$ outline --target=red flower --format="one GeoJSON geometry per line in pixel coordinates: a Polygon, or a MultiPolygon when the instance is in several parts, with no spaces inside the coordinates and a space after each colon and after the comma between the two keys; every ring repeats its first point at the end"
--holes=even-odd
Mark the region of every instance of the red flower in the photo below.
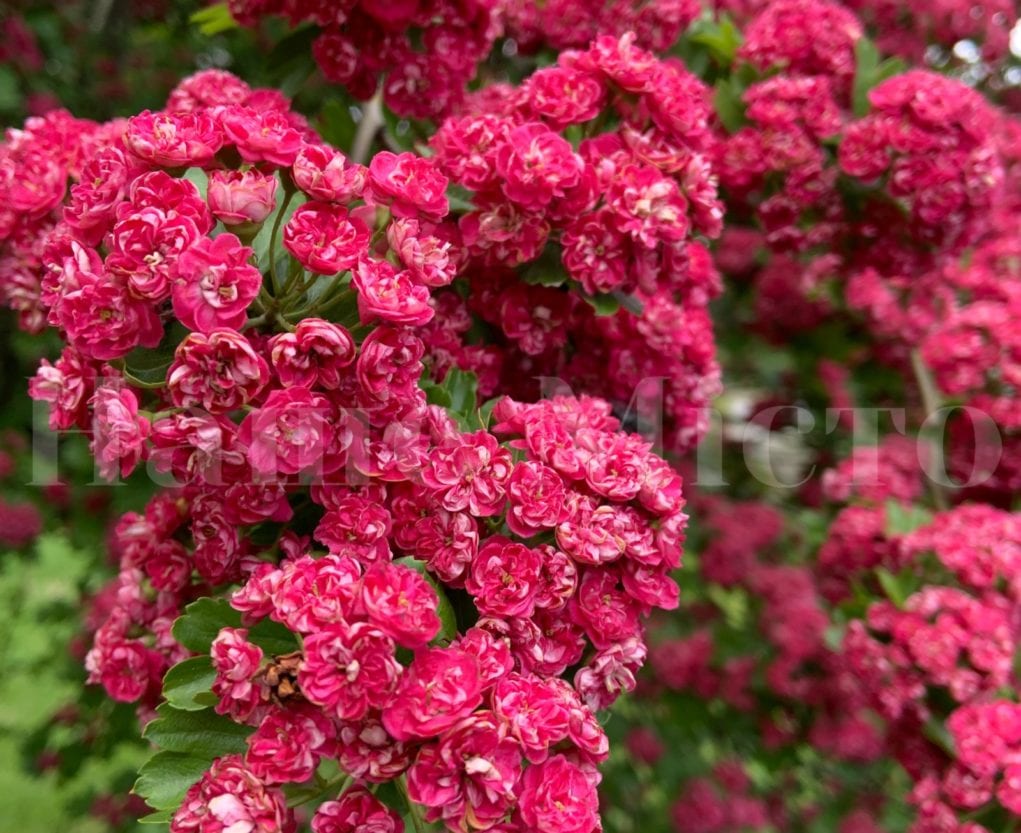
{"type": "Polygon", "coordinates": [[[294,833],[295,821],[282,792],[268,787],[246,767],[238,755],[230,755],[214,761],[208,772],[189,790],[170,824],[171,833],[234,833],[240,829],[252,833],[294,833]]]}
{"type": "Polygon", "coordinates": [[[532,613],[539,589],[542,566],[542,559],[539,552],[501,536],[493,536],[483,543],[473,561],[465,587],[475,598],[476,604],[482,614],[508,617],[528,616],[532,613]]]}
{"type": "Polygon", "coordinates": [[[208,191],[207,196],[209,207],[215,217],[226,225],[235,225],[245,223],[261,223],[271,214],[275,207],[278,182],[276,176],[266,175],[254,167],[244,171],[230,170],[224,171],[216,170],[209,172],[208,191]]]}
{"type": "Polygon", "coordinates": [[[319,806],[311,822],[312,833],[403,833],[404,825],[399,815],[381,803],[364,787],[356,786],[347,790],[339,800],[325,802],[319,806]]]}
{"type": "Polygon", "coordinates": [[[382,721],[388,732],[398,740],[426,739],[446,731],[472,712],[482,702],[478,660],[464,651],[454,648],[427,648],[418,652],[413,662],[406,672],[392,702],[383,709],[382,721]]]}
{"type": "Polygon", "coordinates": [[[258,294],[262,284],[262,275],[249,261],[253,251],[248,247],[242,246],[238,238],[232,234],[224,233],[213,239],[202,237],[178,258],[176,269],[177,277],[173,284],[172,295],[174,313],[187,328],[207,333],[219,327],[241,329],[247,318],[247,308],[258,294]]]}
{"type": "Polygon", "coordinates": [[[402,669],[395,657],[393,641],[373,625],[362,622],[351,624],[338,622],[305,637],[303,651],[304,655],[298,677],[299,684],[305,697],[343,720],[361,720],[371,705],[377,708],[388,702],[398,682],[402,669]]]}
{"type": "Polygon", "coordinates": [[[283,244],[308,270],[322,274],[330,275],[351,269],[368,251],[370,231],[360,219],[350,214],[344,207],[324,202],[309,202],[297,209],[284,227],[283,244]]]}
{"type": "Polygon", "coordinates": [[[446,191],[448,182],[446,177],[438,171],[432,162],[409,153],[395,154],[387,151],[375,154],[369,165],[369,176],[365,194],[367,204],[388,206],[393,216],[400,218],[419,218],[439,222],[449,211],[446,191]]]}
{"type": "Polygon", "coordinates": [[[523,820],[532,829],[540,833],[589,833],[598,828],[598,797],[596,789],[600,776],[593,770],[585,770],[569,762],[563,755],[556,755],[542,763],[528,768],[524,773],[519,801],[519,811],[523,820]]]}
{"type": "Polygon", "coordinates": [[[386,563],[375,563],[367,569],[363,581],[361,599],[370,620],[378,627],[404,647],[415,649],[423,646],[436,636],[441,625],[437,610],[438,601],[435,592],[426,580],[414,568],[386,563]]]}

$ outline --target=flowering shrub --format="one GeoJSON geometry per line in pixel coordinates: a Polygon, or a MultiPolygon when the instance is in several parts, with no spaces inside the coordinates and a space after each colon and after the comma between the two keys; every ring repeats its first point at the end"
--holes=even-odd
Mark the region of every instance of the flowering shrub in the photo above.
{"type": "Polygon", "coordinates": [[[744,28],[685,3],[472,3],[230,3],[198,17],[253,28],[281,14],[306,40],[326,79],[367,105],[307,119],[284,93],[211,68],[185,78],[162,108],[99,124],[57,110],[8,132],[0,157],[0,291],[27,332],[55,329],[64,346],[28,383],[54,430],[86,432],[98,476],[114,481],[144,472],[161,488],[119,519],[110,539],[119,574],[92,602],[86,671],[114,702],[131,703],[156,751],[135,788],[174,833],[435,829],[591,833],[606,824],[621,832],[668,823],[679,833],[743,831],[970,833],[1008,829],[1018,815],[1014,662],[1019,638],[1017,485],[1018,135],[1015,119],[962,80],[881,56],[865,30],[889,10],[818,0],[726,5],[744,28]],[[773,483],[734,467],[737,431],[714,424],[708,406],[721,393],[721,361],[732,375],[747,464],[753,438],[773,483]],[[707,461],[684,461],[707,435],[723,449],[718,493],[695,489],[707,461]],[[862,439],[859,408],[896,410],[891,426],[862,439]],[[818,429],[776,412],[796,399],[818,429]],[[954,406],[941,438],[931,425],[943,405],[954,406]],[[792,449],[784,467],[772,465],[775,440],[792,449]],[[598,714],[612,707],[624,719],[605,730],[598,714]],[[690,510],[694,531],[681,567],[690,510]]]}
{"type": "Polygon", "coordinates": [[[118,524],[114,540],[122,570],[85,663],[92,679],[117,701],[137,702],[149,736],[171,754],[189,753],[209,771],[185,793],[166,794],[158,756],[142,777],[156,779],[147,796],[157,809],[173,808],[173,831],[248,823],[289,830],[294,818],[280,787],[313,783],[325,803],[312,824],[325,830],[349,813],[390,818],[372,799],[312,780],[326,763],[365,784],[402,780],[407,811],[458,830],[472,818],[493,825],[514,816],[540,828],[596,826],[596,765],[607,756],[606,739],[593,713],[631,688],[645,656],[641,619],[654,608],[677,606],[677,587],[668,575],[679,563],[685,523],[680,479],[643,439],[625,433],[603,400],[562,396],[532,404],[501,397],[480,410],[471,377],[452,367],[433,383],[420,330],[436,316],[429,293],[454,281],[460,237],[448,216],[447,179],[437,161],[383,151],[362,167],[321,142],[280,96],[211,70],[190,78],[171,94],[167,109],[107,125],[86,125],[72,137],[39,128],[33,139],[63,142],[84,166],[69,188],[20,220],[41,238],[33,312],[61,331],[67,345],[58,363],[45,363],[30,386],[33,397],[49,403],[53,427],[87,426],[100,475],[125,478],[143,463],[175,484],[118,524]],[[215,703],[198,717],[243,742],[244,750],[159,739],[160,727],[191,720],[196,701],[176,692],[174,680],[200,671],[215,703]],[[235,583],[229,606],[185,606],[235,583]],[[189,627],[214,628],[209,641],[188,633],[189,627]],[[271,646],[256,636],[271,625],[271,646]]]}

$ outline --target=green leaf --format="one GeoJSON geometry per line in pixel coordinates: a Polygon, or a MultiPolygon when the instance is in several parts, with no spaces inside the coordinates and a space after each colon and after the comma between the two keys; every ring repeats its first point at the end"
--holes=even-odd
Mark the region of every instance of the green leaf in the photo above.
{"type": "Polygon", "coordinates": [[[128,380],[143,387],[160,386],[165,383],[168,370],[173,361],[176,350],[179,345],[190,332],[182,325],[175,322],[167,329],[160,344],[154,348],[135,348],[124,358],[124,373],[128,380]]]}
{"type": "Polygon", "coordinates": [[[17,110],[22,103],[23,98],[19,88],[19,84],[17,76],[13,70],[7,66],[0,65],[0,111],[10,111],[17,110]]]}
{"type": "Polygon", "coordinates": [[[932,522],[932,513],[923,506],[913,505],[906,505],[894,500],[888,500],[885,505],[885,526],[884,530],[887,537],[895,537],[908,534],[932,522]]]}
{"type": "Polygon", "coordinates": [[[581,293],[584,299],[595,311],[597,315],[602,316],[612,315],[619,311],[621,306],[620,302],[615,296],[608,294],[590,295],[586,293],[581,293]]]}
{"type": "Polygon", "coordinates": [[[164,678],[163,694],[170,705],[183,710],[200,710],[214,705],[219,699],[210,691],[216,678],[216,673],[208,656],[201,656],[182,661],[168,670],[164,678]]]}
{"type": "Polygon", "coordinates": [[[208,189],[208,175],[206,171],[200,168],[193,167],[186,170],[183,175],[183,178],[189,181],[196,186],[204,201],[207,199],[208,189]]]}
{"type": "Polygon", "coordinates": [[[213,36],[238,27],[238,23],[234,19],[230,13],[227,3],[219,3],[202,9],[192,14],[189,19],[191,23],[197,26],[202,34],[208,36],[213,36]]]}
{"type": "Polygon", "coordinates": [[[897,575],[884,568],[881,567],[874,570],[881,587],[888,599],[894,603],[897,607],[902,608],[907,599],[909,594],[904,584],[897,575]]]}
{"type": "Polygon", "coordinates": [[[412,568],[421,574],[430,585],[436,594],[438,601],[437,610],[441,623],[441,627],[436,637],[429,643],[434,645],[448,642],[457,636],[457,625],[454,610],[442,587],[426,569],[425,563],[413,557],[397,558],[394,563],[412,568]]]}
{"type": "Polygon", "coordinates": [[[743,91],[733,79],[721,79],[716,83],[714,98],[714,104],[718,118],[728,133],[735,133],[746,123],[745,112],[745,107],[742,97],[743,91]]]}
{"type": "Polygon", "coordinates": [[[868,37],[861,37],[855,44],[856,67],[852,90],[852,101],[854,114],[858,117],[866,115],[869,109],[868,93],[877,82],[880,63],[880,54],[874,43],[868,37]]]}
{"type": "Polygon", "coordinates": [[[145,727],[142,736],[165,751],[182,753],[211,760],[232,753],[243,753],[247,747],[245,740],[253,731],[252,727],[236,723],[209,710],[197,711],[186,711],[164,704],[157,709],[158,716],[145,727]]]}
{"type": "Polygon", "coordinates": [[[908,67],[907,63],[898,57],[891,57],[882,62],[876,70],[873,87],[892,77],[903,73],[907,71],[908,67]]]}
{"type": "MultiPolygon", "coordinates": [[[[158,811],[168,811],[172,813],[180,804],[186,792],[209,768],[211,760],[201,757],[173,752],[161,751],[152,756],[142,767],[132,791],[142,797],[150,807],[158,811]]],[[[145,823],[157,823],[158,819],[148,816],[141,820],[145,823]]]]}
{"type": "MultiPolygon", "coordinates": [[[[184,613],[174,624],[172,631],[174,638],[183,646],[194,653],[208,654],[212,643],[223,627],[242,627],[241,614],[232,608],[226,599],[202,598],[187,606],[184,613]]],[[[291,653],[299,647],[294,634],[282,625],[268,620],[263,620],[248,628],[248,639],[263,649],[267,654],[276,655],[291,653]]]]}
{"type": "Polygon", "coordinates": [[[462,416],[466,416],[475,410],[477,401],[477,379],[473,373],[464,371],[457,368],[452,368],[445,377],[442,386],[450,398],[449,408],[455,413],[462,416]]]}
{"type": "Polygon", "coordinates": [[[706,47],[712,58],[719,64],[725,67],[733,63],[737,52],[743,40],[740,32],[727,15],[722,15],[718,22],[708,22],[701,25],[689,36],[692,42],[706,47]]]}
{"type": "Polygon", "coordinates": [[[450,409],[451,401],[449,393],[441,386],[434,383],[422,383],[422,387],[426,394],[427,403],[433,405],[437,405],[446,409],[450,409]]]}
{"type": "Polygon", "coordinates": [[[325,140],[335,147],[345,152],[350,150],[357,131],[357,126],[351,113],[349,105],[337,98],[331,98],[324,103],[319,113],[319,132],[325,140]]]}
{"type": "MultiPolygon", "coordinates": [[[[282,184],[277,189],[275,197],[276,201],[274,210],[266,218],[251,244],[256,260],[257,267],[264,275],[270,271],[269,254],[274,227],[279,217],[281,232],[296,210],[307,201],[307,197],[303,192],[297,191],[293,193],[289,201],[286,200],[286,192],[282,184]]],[[[287,251],[278,241],[275,254],[278,264],[290,257],[287,251]]]]}
{"type": "Polygon", "coordinates": [[[157,811],[149,814],[138,819],[138,824],[168,825],[173,819],[175,813],[175,809],[166,809],[157,811]]]}
{"type": "Polygon", "coordinates": [[[502,397],[496,397],[487,401],[479,408],[478,417],[481,427],[488,430],[492,419],[492,413],[502,397]]]}
{"type": "Polygon", "coordinates": [[[567,280],[567,276],[563,269],[558,267],[550,268],[539,260],[528,267],[522,275],[522,279],[526,284],[550,287],[555,287],[563,285],[567,280]]]}
{"type": "Polygon", "coordinates": [[[448,188],[446,194],[451,211],[456,212],[467,213],[476,210],[476,207],[472,201],[474,194],[467,189],[456,184],[451,184],[448,188]]]}

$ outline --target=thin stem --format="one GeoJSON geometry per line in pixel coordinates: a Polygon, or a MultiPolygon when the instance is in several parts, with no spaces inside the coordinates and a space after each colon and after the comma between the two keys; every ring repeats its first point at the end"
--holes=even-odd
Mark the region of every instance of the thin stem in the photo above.
{"type": "Polygon", "coordinates": [[[277,239],[284,216],[293,196],[295,191],[291,189],[285,189],[285,196],[274,222],[271,232],[271,236],[269,244],[269,253],[271,281],[275,295],[278,291],[279,285],[278,283],[276,264],[276,253],[277,239]]]}
{"type": "Polygon", "coordinates": [[[351,159],[358,164],[364,164],[368,158],[372,143],[378,132],[385,122],[382,104],[382,89],[381,87],[364,108],[362,117],[351,150],[351,159]]]}
{"type": "Polygon", "coordinates": [[[416,833],[425,833],[427,828],[425,821],[422,817],[420,808],[410,797],[408,791],[405,777],[401,776],[397,781],[397,787],[404,798],[416,833]]]}
{"type": "Polygon", "coordinates": [[[322,784],[320,790],[297,802],[289,805],[292,808],[301,806],[312,801],[326,796],[330,793],[336,792],[338,797],[344,793],[354,781],[353,777],[345,773],[330,781],[322,784]]]}
{"type": "Polygon", "coordinates": [[[339,273],[328,288],[319,297],[324,300],[312,303],[300,310],[286,312],[286,319],[295,321],[317,312],[321,313],[332,308],[351,295],[347,291],[330,298],[340,284],[347,273],[339,273]]]}
{"type": "Polygon", "coordinates": [[[925,428],[924,422],[942,408],[942,400],[930,371],[923,361],[919,351],[916,349],[911,351],[911,364],[919,389],[925,413],[920,437],[927,437],[931,456],[926,474],[932,496],[938,509],[943,510],[948,508],[949,503],[945,485],[936,478],[945,471],[943,464],[943,452],[940,436],[925,428]]]}
{"type": "Polygon", "coordinates": [[[275,312],[273,318],[274,322],[288,332],[293,332],[297,329],[294,325],[287,321],[286,317],[279,312],[275,312]]]}

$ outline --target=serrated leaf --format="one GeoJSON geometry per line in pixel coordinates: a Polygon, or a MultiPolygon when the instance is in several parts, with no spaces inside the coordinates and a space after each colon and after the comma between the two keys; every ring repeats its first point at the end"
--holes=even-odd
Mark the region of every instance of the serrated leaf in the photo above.
{"type": "Polygon", "coordinates": [[[175,814],[174,809],[166,809],[157,811],[149,814],[138,819],[138,824],[168,825],[172,820],[175,814]]]}
{"type": "Polygon", "coordinates": [[[186,711],[164,704],[157,709],[158,716],[145,727],[142,736],[165,751],[182,753],[209,760],[233,753],[243,753],[247,747],[245,740],[253,731],[252,727],[236,723],[209,710],[197,711],[186,711]]]}
{"type": "MultiPolygon", "coordinates": [[[[226,599],[202,598],[187,606],[184,613],[173,625],[172,635],[183,646],[194,653],[207,654],[213,641],[223,627],[242,627],[241,614],[232,608],[226,599]]],[[[298,646],[294,635],[284,626],[269,620],[263,620],[248,628],[248,639],[271,655],[279,655],[293,652],[298,646]]]]}
{"type": "Polygon", "coordinates": [[[436,594],[438,601],[437,612],[441,622],[441,628],[437,635],[430,643],[434,645],[447,642],[457,637],[457,624],[454,610],[443,588],[426,569],[425,563],[413,557],[397,558],[394,563],[414,569],[421,574],[430,585],[436,594]]]}
{"type": "MultiPolygon", "coordinates": [[[[143,798],[149,806],[158,811],[166,811],[172,813],[180,804],[188,789],[199,780],[208,769],[212,759],[175,752],[161,751],[152,756],[142,767],[132,791],[143,798]]],[[[148,816],[140,820],[146,823],[157,823],[158,819],[148,816]]]]}
{"type": "Polygon", "coordinates": [[[216,678],[216,673],[208,656],[201,656],[184,660],[168,670],[164,678],[163,687],[163,695],[171,706],[184,710],[200,710],[214,705],[219,699],[210,691],[216,678]]]}

